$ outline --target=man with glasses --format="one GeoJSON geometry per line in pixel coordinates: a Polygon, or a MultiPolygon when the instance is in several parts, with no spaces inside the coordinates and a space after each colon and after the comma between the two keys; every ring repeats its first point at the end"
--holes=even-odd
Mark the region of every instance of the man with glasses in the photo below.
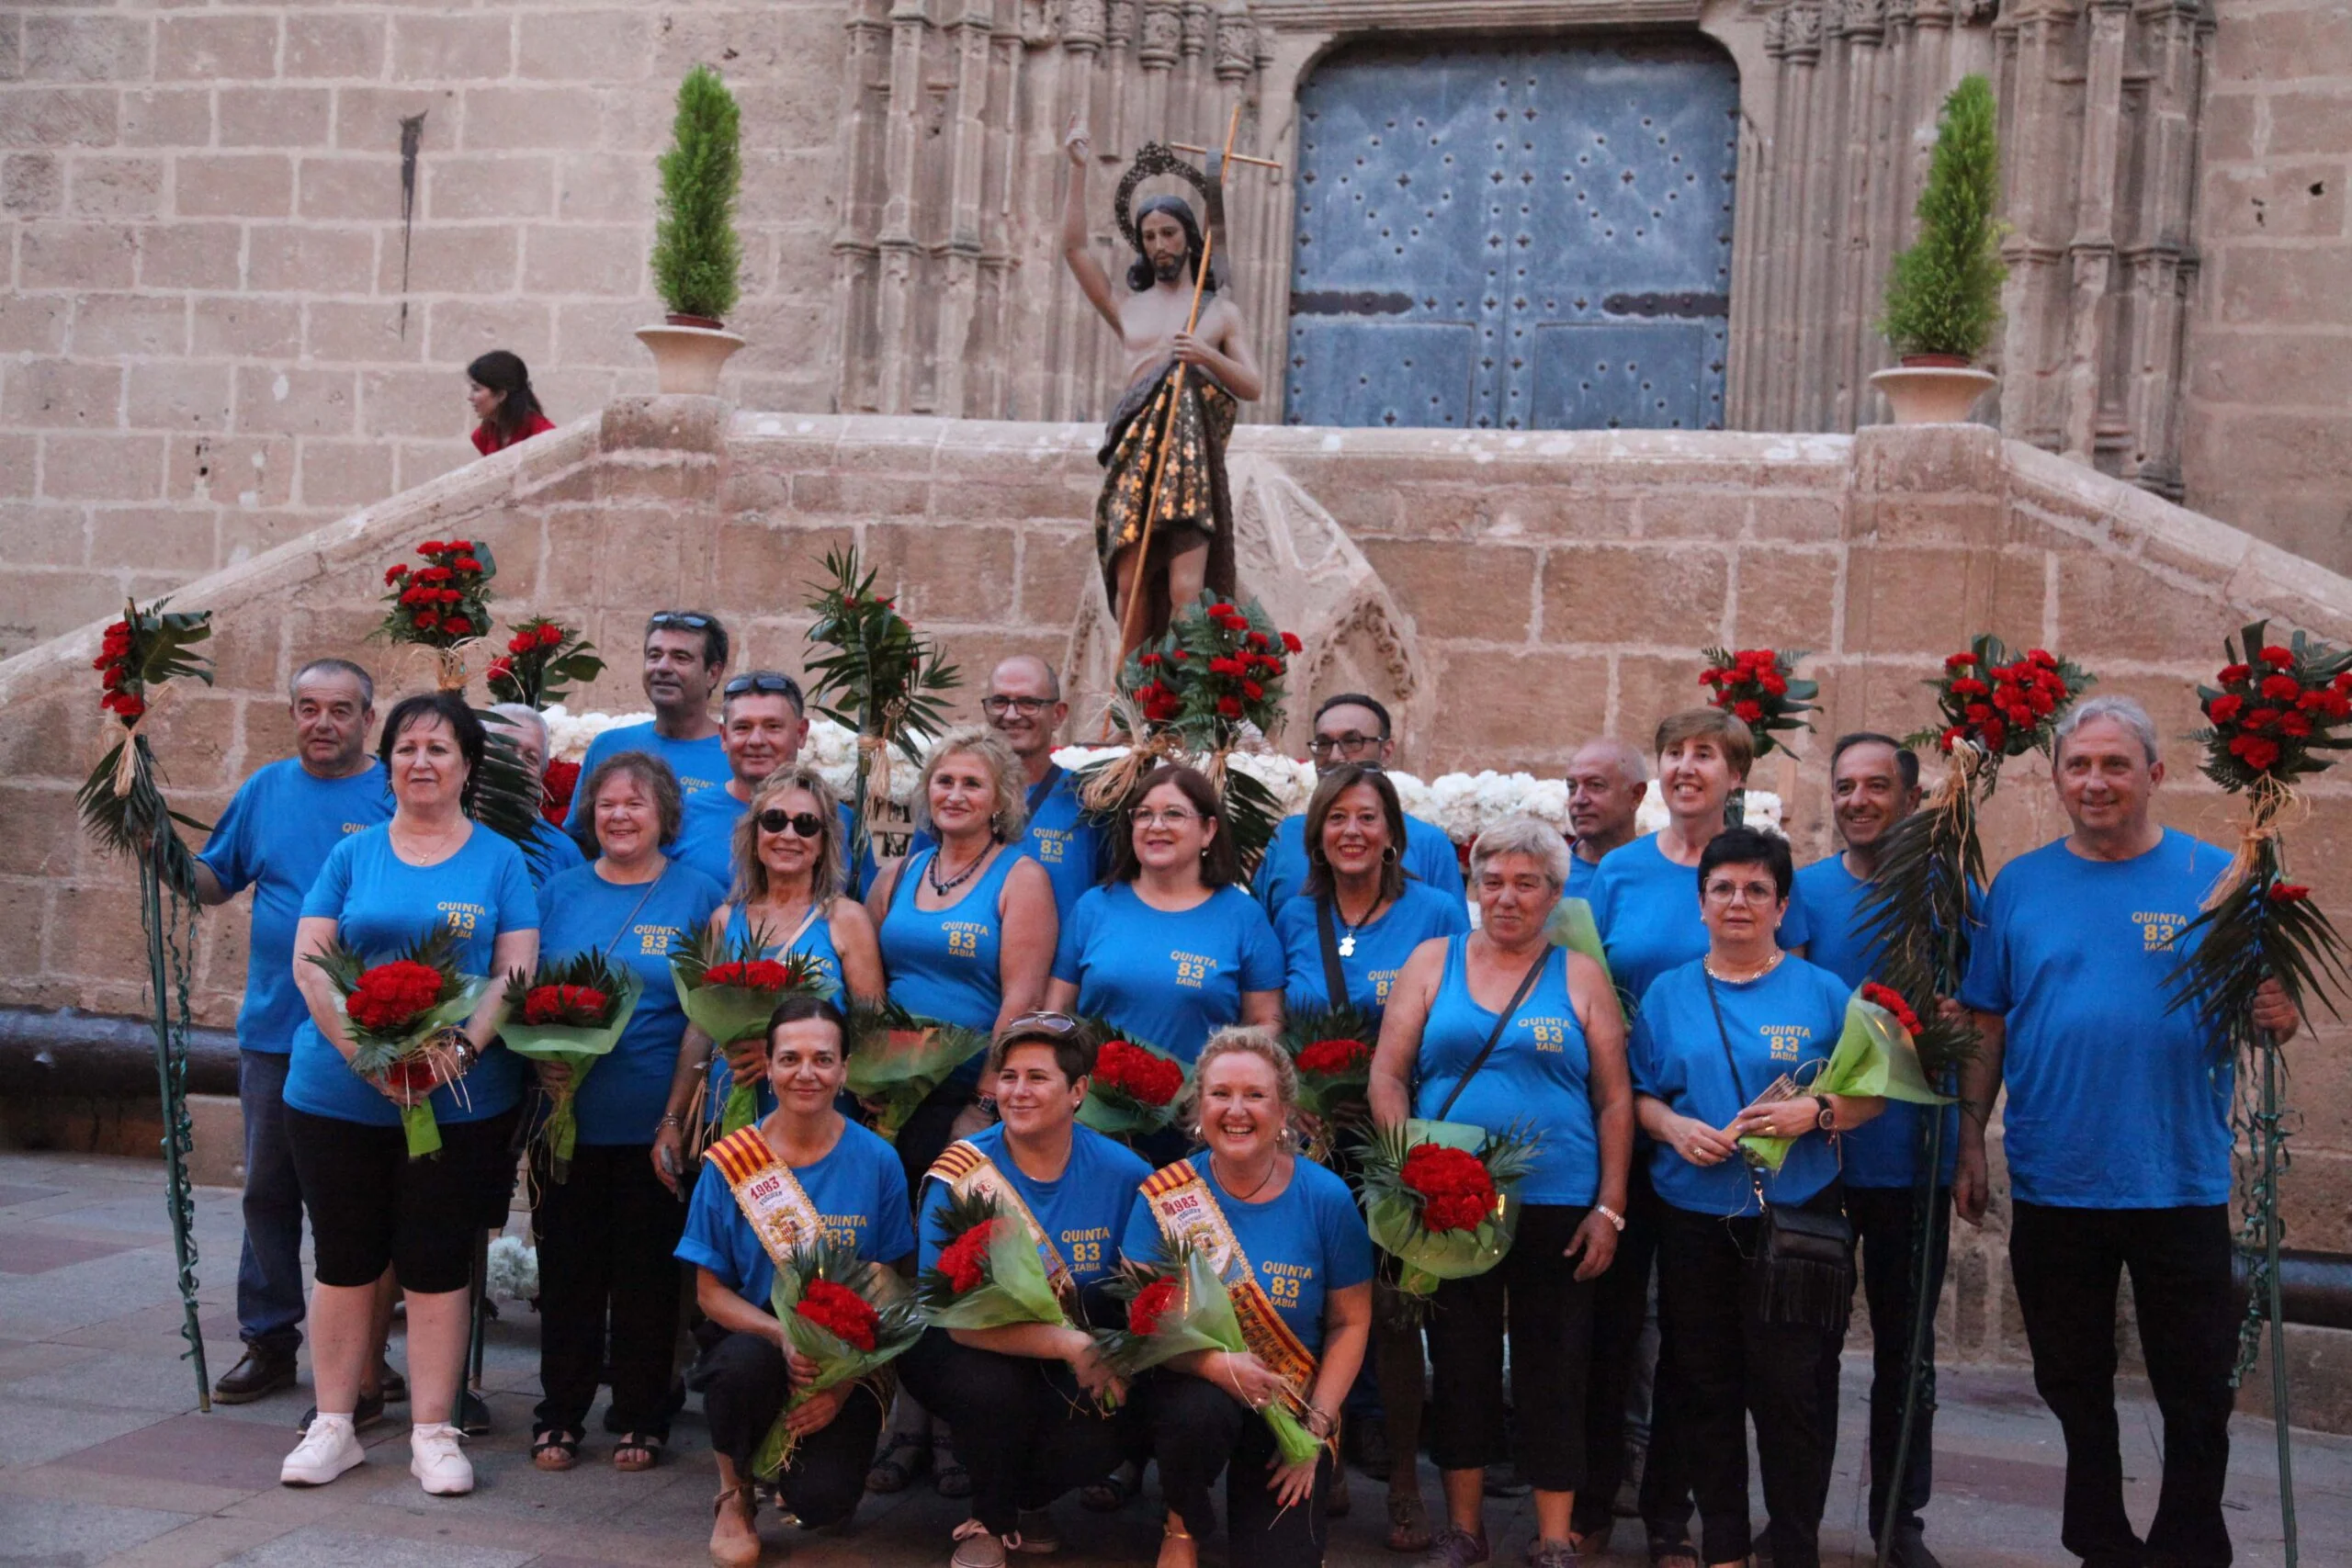
{"type": "MultiPolygon", "coordinates": [[[[1066,923],[1078,898],[1099,883],[1107,857],[1102,827],[1088,819],[1079,795],[1077,777],[1053,761],[1051,752],[1069,711],[1052,666],[1034,655],[1012,655],[996,665],[980,705],[988,723],[1001,735],[1022,766],[1027,784],[1028,828],[1020,852],[1040,863],[1052,884],[1058,919],[1066,923]]],[[[935,841],[926,833],[917,835],[917,848],[935,841]]]]}
{"type": "MultiPolygon", "coordinates": [[[[762,784],[775,772],[796,765],[808,731],[803,690],[792,677],[775,671],[759,670],[734,676],[723,685],[720,738],[730,773],[725,784],[685,796],[679,835],[671,852],[673,858],[706,874],[726,890],[736,886],[733,834],[762,784]]],[[[855,883],[860,889],[871,878],[873,863],[870,852],[860,860],[855,883]]],[[[854,818],[846,803],[840,807],[845,844],[849,842],[854,818]]]]}
{"type": "MultiPolygon", "coordinates": [[[[729,637],[717,616],[698,612],[664,610],[649,617],[643,645],[642,686],[655,714],[650,722],[608,729],[593,740],[582,763],[580,777],[585,781],[606,757],[630,750],[657,755],[670,766],[685,798],[725,784],[730,773],[718,724],[712,720],[707,706],[729,660],[729,637]]],[[[593,812],[575,808],[567,819],[572,837],[584,849],[593,849],[593,812]]]]}
{"type": "Polygon", "coordinates": [[[1569,825],[1574,835],[1569,879],[1564,890],[1564,897],[1584,897],[1603,856],[1634,838],[1636,816],[1645,793],[1647,779],[1645,760],[1638,749],[1611,736],[1589,740],[1573,757],[1566,772],[1569,825]]]}
{"type": "MultiPolygon", "coordinates": [[[[1347,763],[1385,768],[1394,751],[1390,715],[1382,704],[1369,695],[1343,693],[1326,699],[1316,711],[1310,754],[1318,773],[1347,763]]],[[[1271,917],[1302,890],[1307,871],[1303,815],[1294,815],[1280,823],[1253,881],[1253,890],[1271,917]]],[[[1406,872],[1460,902],[1467,900],[1458,858],[1451,840],[1435,825],[1408,815],[1403,856],[1406,872]]]]}

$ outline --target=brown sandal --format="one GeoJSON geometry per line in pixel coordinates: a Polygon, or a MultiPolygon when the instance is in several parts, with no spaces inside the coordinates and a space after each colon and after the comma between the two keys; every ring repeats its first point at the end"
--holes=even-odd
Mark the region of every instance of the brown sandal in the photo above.
{"type": "Polygon", "coordinates": [[[758,1537],[756,1524],[757,1495],[749,1485],[739,1485],[721,1489],[715,1496],[713,1506],[715,1523],[736,1499],[741,1499],[744,1522],[751,1535],[748,1541],[719,1542],[715,1528],[709,1548],[709,1557],[715,1568],[756,1568],[763,1552],[763,1544],[758,1537]]]}
{"type": "Polygon", "coordinates": [[[1419,1493],[1405,1494],[1391,1492],[1385,1495],[1389,1526],[1385,1543],[1389,1551],[1408,1553],[1427,1551],[1432,1544],[1433,1537],[1425,1506],[1419,1493]]]}

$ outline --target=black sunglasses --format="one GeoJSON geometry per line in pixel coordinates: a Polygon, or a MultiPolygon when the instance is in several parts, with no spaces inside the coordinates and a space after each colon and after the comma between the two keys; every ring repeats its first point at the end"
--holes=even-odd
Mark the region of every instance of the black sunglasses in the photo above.
{"type": "Polygon", "coordinates": [[[723,687],[723,695],[729,698],[751,693],[785,695],[797,706],[801,705],[803,698],[800,685],[789,676],[771,671],[753,671],[741,674],[729,680],[723,687]]]}
{"type": "Polygon", "coordinates": [[[659,629],[673,626],[683,626],[698,631],[707,629],[716,624],[713,617],[698,612],[657,612],[650,616],[647,625],[649,630],[659,629]]]}
{"type": "Polygon", "coordinates": [[[823,819],[819,814],[811,812],[788,812],[779,807],[772,807],[759,812],[757,825],[761,830],[773,834],[781,834],[789,829],[803,839],[816,840],[821,837],[824,826],[823,819]]]}

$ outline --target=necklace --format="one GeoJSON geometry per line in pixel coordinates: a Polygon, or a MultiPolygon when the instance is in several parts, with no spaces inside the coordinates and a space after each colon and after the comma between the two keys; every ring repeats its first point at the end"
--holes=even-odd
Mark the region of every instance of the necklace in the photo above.
{"type": "Polygon", "coordinates": [[[1702,961],[1707,974],[1713,978],[1727,984],[1736,984],[1751,982],[1769,974],[1778,967],[1785,956],[1785,951],[1776,949],[1770,957],[1753,970],[1741,974],[1733,974],[1718,967],[1711,955],[1702,961]]]}
{"type": "Polygon", "coordinates": [[[1368,924],[1380,908],[1382,900],[1377,893],[1362,919],[1352,921],[1349,921],[1335,888],[1332,897],[1332,909],[1343,928],[1343,934],[1336,945],[1338,953],[1343,958],[1354,957],[1357,944],[1356,933],[1364,925],[1368,924]]]}
{"type": "MultiPolygon", "coordinates": [[[[1246,1191],[1236,1190],[1231,1183],[1225,1183],[1228,1195],[1238,1201],[1248,1201],[1271,1182],[1279,1164],[1279,1154],[1270,1158],[1265,1174],[1246,1191]]],[[[1218,1156],[1212,1154],[1212,1166],[1216,1163],[1218,1156]]]]}
{"type": "Polygon", "coordinates": [[[987,858],[989,852],[985,849],[956,874],[944,882],[940,879],[939,869],[944,855],[944,845],[932,856],[926,867],[926,879],[935,895],[944,896],[973,876],[987,858]]]}

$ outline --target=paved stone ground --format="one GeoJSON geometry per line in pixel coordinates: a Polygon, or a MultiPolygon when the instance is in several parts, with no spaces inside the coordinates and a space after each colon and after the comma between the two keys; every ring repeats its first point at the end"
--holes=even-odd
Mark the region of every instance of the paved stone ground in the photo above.
{"type": "MultiPolygon", "coordinates": [[[[195,1414],[191,1371],[179,1358],[171,1255],[155,1165],[78,1156],[0,1153],[0,1565],[306,1568],[563,1568],[700,1562],[710,1485],[699,1418],[690,1411],[678,1424],[677,1459],[647,1474],[619,1475],[605,1468],[610,1441],[595,1432],[580,1470],[560,1476],[536,1472],[525,1453],[536,1383],[536,1328],[527,1308],[511,1304],[491,1336],[484,1384],[498,1430],[471,1445],[481,1485],[467,1500],[427,1499],[406,1475],[403,1427],[389,1422],[368,1433],[373,1462],[323,1490],[283,1490],[274,1478],[309,1392],[300,1388],[255,1404],[195,1414]]],[[[2062,1455],[2057,1431],[2020,1371],[1969,1371],[1948,1374],[1929,1539],[1951,1567],[2067,1562],[2056,1542],[2062,1455]]],[[[892,1498],[871,1497],[852,1529],[771,1541],[770,1562],[906,1565],[945,1561],[947,1530],[962,1513],[924,1488],[892,1498]]],[[[2352,1531],[2352,1439],[2305,1434],[2295,1451],[2305,1562],[2334,1561],[2352,1531]]],[[[2274,1452],[2267,1425],[2240,1417],[2229,1503],[2240,1564],[2281,1563],[2274,1452]]],[[[198,1199],[204,1329],[215,1375],[237,1355],[232,1300],[238,1225],[234,1193],[205,1188],[198,1199]]],[[[1824,1541],[1829,1562],[1843,1564],[1861,1540],[1856,1493],[1866,1371],[1849,1358],[1843,1393],[1838,1465],[1824,1541]]],[[[1148,1562],[1156,1532],[1143,1506],[1105,1519],[1064,1505],[1065,1562],[1148,1562]]],[[[1378,1487],[1357,1477],[1354,1514],[1336,1526],[1332,1562],[1356,1568],[1403,1562],[1382,1551],[1378,1487]]],[[[2135,1397],[2123,1420],[2133,1512],[2143,1523],[2154,1509],[2156,1471],[2154,1407],[2135,1397]]],[[[1496,1506],[1505,1533],[1495,1560],[1512,1562],[1532,1523],[1522,1503],[1496,1506]]],[[[1622,1531],[1616,1562],[1636,1562],[1638,1531],[1622,1531]]]]}

